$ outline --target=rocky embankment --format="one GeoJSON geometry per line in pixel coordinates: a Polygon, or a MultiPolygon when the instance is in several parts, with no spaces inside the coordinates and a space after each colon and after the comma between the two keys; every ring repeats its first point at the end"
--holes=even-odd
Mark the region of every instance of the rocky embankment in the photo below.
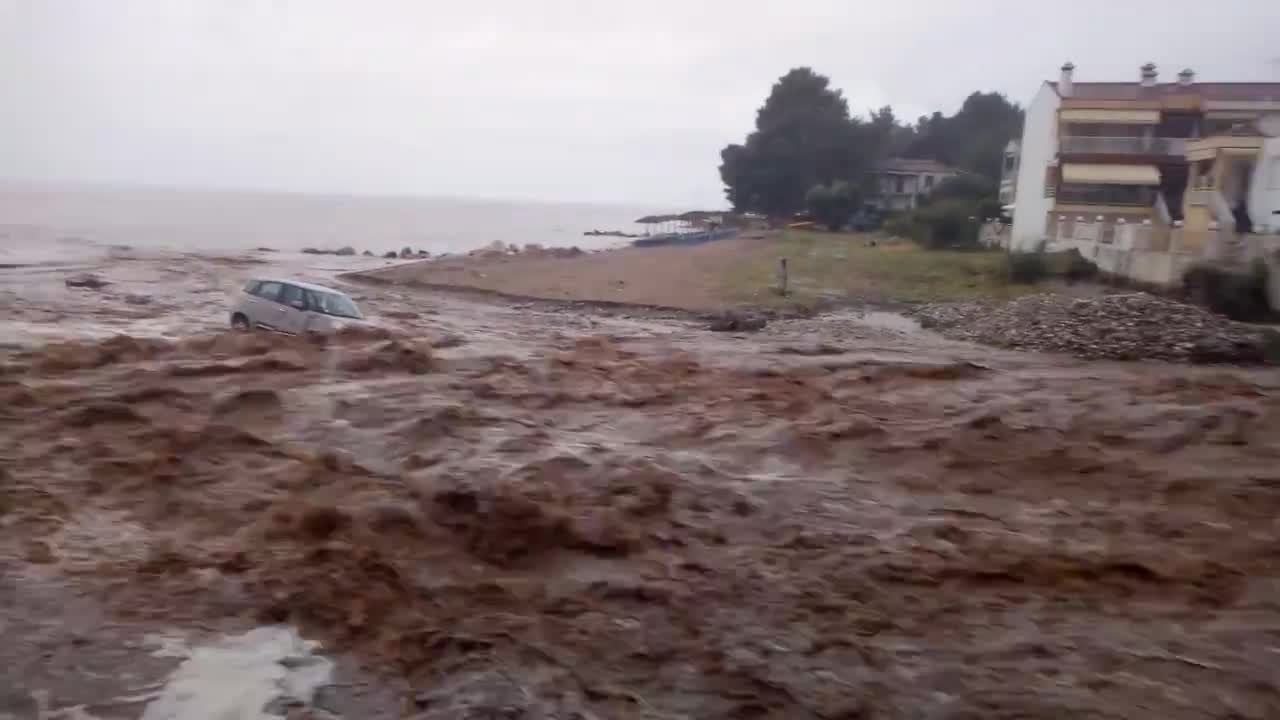
{"type": "Polygon", "coordinates": [[[981,302],[927,304],[911,311],[924,327],[934,329],[949,337],[1008,348],[1060,352],[1083,358],[1129,360],[1152,359],[1199,363],[1237,363],[1258,364],[1277,361],[1275,350],[1267,351],[1278,343],[1275,331],[1232,321],[1202,308],[1145,293],[1129,293],[1087,298],[1073,298],[1051,294],[1031,295],[1004,303],[981,302]]]}

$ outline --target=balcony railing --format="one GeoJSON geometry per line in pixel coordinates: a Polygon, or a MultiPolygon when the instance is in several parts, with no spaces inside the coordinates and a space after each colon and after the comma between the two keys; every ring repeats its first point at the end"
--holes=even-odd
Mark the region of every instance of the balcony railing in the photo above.
{"type": "Polygon", "coordinates": [[[1139,187],[1072,185],[1063,184],[1057,191],[1057,203],[1062,204],[1116,205],[1126,205],[1150,207],[1155,201],[1155,192],[1153,188],[1139,187]]]}
{"type": "Polygon", "coordinates": [[[1146,155],[1166,157],[1182,156],[1186,149],[1186,140],[1181,138],[1147,137],[1111,137],[1065,136],[1060,139],[1060,153],[1080,155],[1146,155]]]}

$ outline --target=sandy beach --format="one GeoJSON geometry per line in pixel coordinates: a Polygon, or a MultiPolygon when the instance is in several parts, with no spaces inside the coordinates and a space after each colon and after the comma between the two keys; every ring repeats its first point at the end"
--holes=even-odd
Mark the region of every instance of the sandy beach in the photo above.
{"type": "MultiPolygon", "coordinates": [[[[743,301],[726,295],[725,269],[746,257],[769,255],[776,235],[755,234],[693,246],[631,247],[584,254],[571,254],[553,250],[513,253],[478,253],[411,264],[404,264],[370,273],[370,277],[397,283],[488,291],[512,296],[548,300],[642,305],[712,312],[743,301]]],[[[769,288],[761,286],[758,291],[764,295],[769,288]]]]}

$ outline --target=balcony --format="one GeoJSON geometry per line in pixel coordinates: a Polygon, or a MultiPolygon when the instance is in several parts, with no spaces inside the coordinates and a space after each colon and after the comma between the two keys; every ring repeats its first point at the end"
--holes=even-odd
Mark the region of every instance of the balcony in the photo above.
{"type": "Polygon", "coordinates": [[[1129,156],[1178,157],[1184,156],[1186,149],[1186,140],[1179,138],[1149,137],[1104,137],[1082,136],[1065,136],[1060,139],[1060,155],[1106,155],[1129,156]]]}
{"type": "Polygon", "coordinates": [[[1064,204],[1127,206],[1150,207],[1154,204],[1156,195],[1154,189],[1146,187],[1108,186],[1102,185],[1079,185],[1063,184],[1057,191],[1057,203],[1064,204]]]}
{"type": "Polygon", "coordinates": [[[1255,157],[1261,152],[1265,139],[1257,136],[1214,135],[1209,137],[1192,140],[1186,144],[1185,153],[1188,160],[1194,162],[1213,159],[1225,154],[1247,157],[1255,157]]]}

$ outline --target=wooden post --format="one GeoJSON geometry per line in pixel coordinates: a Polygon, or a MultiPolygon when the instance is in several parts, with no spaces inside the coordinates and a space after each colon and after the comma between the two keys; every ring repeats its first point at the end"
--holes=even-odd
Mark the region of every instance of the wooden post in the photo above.
{"type": "Polygon", "coordinates": [[[785,257],[780,259],[779,276],[779,282],[780,292],[782,296],[786,296],[788,293],[788,262],[785,257]]]}

